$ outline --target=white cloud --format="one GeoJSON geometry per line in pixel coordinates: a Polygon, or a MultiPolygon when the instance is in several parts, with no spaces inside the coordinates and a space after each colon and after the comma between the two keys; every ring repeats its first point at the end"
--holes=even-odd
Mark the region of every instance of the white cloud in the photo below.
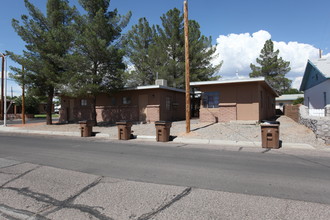
{"type": "MultiPolygon", "coordinates": [[[[248,77],[248,75],[251,71],[250,67],[250,63],[256,63],[256,58],[259,57],[261,49],[263,48],[265,41],[271,38],[271,33],[261,30],[252,34],[249,33],[231,34],[226,36],[220,35],[217,39],[217,52],[219,55],[215,60],[216,64],[223,59],[223,65],[219,73],[224,78],[231,78],[236,76],[236,72],[238,72],[239,76],[248,77]]],[[[274,44],[274,48],[280,50],[279,56],[285,60],[290,62],[291,71],[287,75],[287,77],[293,80],[292,86],[295,88],[299,88],[300,84],[308,59],[312,60],[318,58],[319,50],[312,45],[295,42],[278,42],[273,40],[274,44]]],[[[322,57],[330,57],[330,54],[327,54],[322,57]]]]}
{"type": "Polygon", "coordinates": [[[295,77],[292,82],[292,85],[290,85],[294,88],[295,88],[299,89],[303,78],[303,76],[297,76],[299,77],[295,77]]]}

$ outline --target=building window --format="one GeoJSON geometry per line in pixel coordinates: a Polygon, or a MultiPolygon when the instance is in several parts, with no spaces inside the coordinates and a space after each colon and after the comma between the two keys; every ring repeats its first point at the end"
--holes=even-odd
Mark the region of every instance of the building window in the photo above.
{"type": "Polygon", "coordinates": [[[218,108],[219,106],[219,92],[204,92],[203,95],[203,107],[206,108],[218,108]]]}
{"type": "Polygon", "coordinates": [[[325,92],[323,93],[324,99],[324,106],[328,105],[327,104],[327,95],[326,97],[327,93],[325,92]]]}
{"type": "Polygon", "coordinates": [[[131,98],[129,97],[123,97],[122,102],[124,104],[131,104],[131,98]]]}
{"type": "Polygon", "coordinates": [[[166,103],[165,107],[166,105],[166,110],[169,110],[167,111],[171,110],[171,98],[170,97],[166,97],[166,98],[165,102],[166,101],[165,105],[166,103]]]}
{"type": "Polygon", "coordinates": [[[81,106],[87,106],[87,100],[85,99],[81,99],[81,106]]]}

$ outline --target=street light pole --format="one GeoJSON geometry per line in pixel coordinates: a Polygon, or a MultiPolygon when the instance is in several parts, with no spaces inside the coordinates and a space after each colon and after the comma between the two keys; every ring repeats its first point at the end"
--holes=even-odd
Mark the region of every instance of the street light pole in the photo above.
{"type": "Polygon", "coordinates": [[[1,107],[0,105],[1,113],[1,120],[3,120],[4,116],[4,71],[5,67],[4,69],[5,63],[5,55],[0,52],[0,54],[2,58],[2,64],[1,79],[1,107]]]}
{"type": "Polygon", "coordinates": [[[6,81],[7,77],[7,64],[6,55],[0,52],[0,54],[2,57],[3,64],[2,67],[2,87],[1,102],[3,99],[3,106],[2,111],[3,119],[4,123],[3,126],[7,126],[7,102],[6,98],[7,94],[7,85],[6,81]],[[4,91],[5,94],[3,94],[3,89],[4,91]],[[5,70],[4,68],[5,65],[5,70]]]}

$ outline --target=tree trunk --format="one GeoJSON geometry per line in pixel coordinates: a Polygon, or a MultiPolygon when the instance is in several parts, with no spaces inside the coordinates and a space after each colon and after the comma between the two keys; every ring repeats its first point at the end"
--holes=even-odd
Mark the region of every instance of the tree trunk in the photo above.
{"type": "Polygon", "coordinates": [[[96,105],[96,97],[95,94],[92,98],[92,117],[93,125],[96,126],[97,124],[97,120],[96,105]]]}
{"type": "Polygon", "coordinates": [[[54,92],[52,91],[50,91],[48,95],[46,109],[46,124],[48,125],[52,125],[52,110],[53,100],[53,96],[54,92]]]}

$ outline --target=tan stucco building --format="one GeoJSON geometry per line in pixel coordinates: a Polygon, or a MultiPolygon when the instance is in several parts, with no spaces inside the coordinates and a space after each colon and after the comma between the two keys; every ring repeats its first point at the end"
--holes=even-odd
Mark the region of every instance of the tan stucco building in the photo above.
{"type": "MultiPolygon", "coordinates": [[[[170,121],[183,120],[185,117],[185,90],[168,87],[164,85],[151,85],[149,86],[140,86],[135,88],[125,89],[116,93],[111,95],[107,94],[101,94],[96,97],[96,102],[97,122],[115,123],[122,120],[126,120],[136,122],[153,122],[161,120],[170,121]]],[[[61,98],[60,121],[61,123],[72,122],[77,122],[83,120],[92,120],[92,100],[87,98],[73,98],[62,96],[61,98]]]]}
{"type": "Polygon", "coordinates": [[[190,83],[191,86],[202,92],[201,103],[199,113],[200,121],[205,122],[219,122],[242,121],[259,121],[275,117],[275,99],[278,95],[274,89],[266,82],[264,78],[247,78],[249,79],[226,80],[195,82],[190,83]]]}

